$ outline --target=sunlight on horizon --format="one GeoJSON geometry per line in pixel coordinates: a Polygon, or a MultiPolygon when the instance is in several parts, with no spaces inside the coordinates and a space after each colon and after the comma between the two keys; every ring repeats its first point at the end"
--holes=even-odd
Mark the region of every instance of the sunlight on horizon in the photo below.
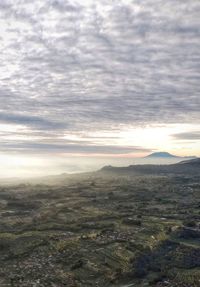
{"type": "MultiPolygon", "coordinates": [[[[87,141],[88,146],[99,146],[118,148],[118,147],[129,148],[133,147],[133,151],[120,153],[104,152],[103,153],[82,151],[83,152],[68,152],[68,146],[64,149],[53,151],[51,148],[55,142],[51,141],[46,151],[29,149],[25,147],[21,149],[8,150],[0,153],[1,169],[0,167],[1,178],[8,177],[30,177],[48,175],[63,173],[72,173],[90,171],[98,169],[105,165],[110,164],[120,166],[138,163],[139,159],[153,152],[164,151],[171,153],[178,156],[200,156],[199,147],[199,141],[178,140],[172,137],[180,131],[196,131],[197,125],[164,125],[148,126],[141,128],[122,127],[119,131],[100,131],[84,133],[75,133],[73,134],[65,133],[57,139],[59,148],[59,143],[63,145],[66,140],[76,141],[83,144],[87,141]],[[138,145],[142,150],[134,150],[138,145]]],[[[13,143],[19,139],[24,143],[31,142],[35,139],[30,130],[25,132],[30,132],[30,137],[19,135],[4,136],[13,143]]],[[[36,136],[40,143],[49,143],[49,139],[38,136],[36,136]]],[[[4,132],[14,130],[14,126],[8,126],[8,130],[4,125],[4,132]]]]}

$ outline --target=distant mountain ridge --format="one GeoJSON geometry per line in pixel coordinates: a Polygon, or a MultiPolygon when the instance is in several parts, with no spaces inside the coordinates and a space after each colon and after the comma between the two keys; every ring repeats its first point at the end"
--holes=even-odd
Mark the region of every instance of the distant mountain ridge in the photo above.
{"type": "Polygon", "coordinates": [[[194,159],[197,157],[195,156],[190,156],[182,157],[174,155],[168,152],[153,152],[155,153],[150,153],[152,154],[148,155],[145,157],[143,158],[152,159],[160,158],[163,159],[179,158],[188,159],[194,159]]]}
{"type": "Polygon", "coordinates": [[[182,175],[187,177],[188,176],[200,176],[200,158],[196,158],[191,160],[184,160],[176,163],[170,164],[143,164],[131,165],[122,167],[118,167],[110,165],[102,167],[100,170],[89,172],[73,174],[67,174],[65,173],[58,175],[45,176],[26,179],[15,178],[15,179],[10,178],[0,180],[1,184],[5,185],[22,184],[45,184],[50,185],[61,184],[65,184],[73,181],[79,179],[79,180],[91,177],[102,176],[146,176],[178,176],[182,175]]]}
{"type": "Polygon", "coordinates": [[[155,153],[151,153],[150,155],[145,156],[145,158],[173,158],[178,157],[167,152],[153,152],[155,153]]]}
{"type": "Polygon", "coordinates": [[[165,165],[152,164],[132,165],[125,167],[120,167],[106,166],[102,168],[99,172],[102,172],[107,174],[126,175],[164,175],[171,174],[176,175],[180,174],[189,175],[200,175],[200,158],[194,158],[196,159],[182,161],[178,163],[165,165]]]}
{"type": "Polygon", "coordinates": [[[180,161],[182,162],[176,163],[179,165],[197,165],[198,166],[199,165],[200,167],[200,158],[195,158],[191,160],[180,161]]]}

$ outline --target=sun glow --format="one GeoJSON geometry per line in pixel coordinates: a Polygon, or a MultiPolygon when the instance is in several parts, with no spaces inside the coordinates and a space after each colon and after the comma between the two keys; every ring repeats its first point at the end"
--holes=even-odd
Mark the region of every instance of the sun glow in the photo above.
{"type": "Polygon", "coordinates": [[[117,129],[112,128],[104,131],[83,132],[77,131],[72,133],[65,131],[54,139],[40,135],[34,136],[34,133],[22,126],[1,124],[2,151],[0,155],[0,178],[11,177],[31,177],[44,175],[57,174],[65,172],[69,173],[94,170],[100,168],[104,165],[112,164],[113,165],[127,165],[136,162],[137,158],[143,157],[152,152],[161,151],[165,151],[180,156],[200,156],[199,148],[200,140],[183,140],[175,138],[174,135],[179,133],[198,131],[198,125],[175,124],[169,125],[164,124],[141,127],[127,126],[121,126],[117,129]],[[44,143],[46,149],[40,149],[44,143]],[[76,146],[74,150],[69,148],[76,146]],[[61,145],[61,149],[57,148],[61,145]],[[56,147],[54,150],[54,143],[56,147]]]}

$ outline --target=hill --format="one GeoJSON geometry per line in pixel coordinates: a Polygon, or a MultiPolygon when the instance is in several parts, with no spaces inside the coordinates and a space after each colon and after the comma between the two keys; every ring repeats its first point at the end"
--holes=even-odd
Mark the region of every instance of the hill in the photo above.
{"type": "Polygon", "coordinates": [[[111,174],[126,175],[135,175],[133,174],[140,175],[163,175],[171,174],[175,175],[180,174],[191,175],[200,175],[200,158],[196,158],[198,159],[194,159],[180,162],[175,164],[163,165],[148,164],[140,165],[132,165],[125,167],[120,167],[106,166],[101,169],[100,172],[111,174]]]}
{"type": "Polygon", "coordinates": [[[199,166],[200,168],[200,158],[194,158],[196,159],[182,161],[177,164],[181,165],[186,165],[199,166]]]}

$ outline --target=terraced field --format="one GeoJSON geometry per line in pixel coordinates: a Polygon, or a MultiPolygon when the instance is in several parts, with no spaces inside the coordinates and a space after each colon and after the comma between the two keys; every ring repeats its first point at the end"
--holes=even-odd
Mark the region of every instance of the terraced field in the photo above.
{"type": "Polygon", "coordinates": [[[12,186],[1,186],[0,191],[0,286],[40,287],[59,287],[66,286],[70,287],[109,286],[123,287],[142,286],[196,287],[200,286],[200,182],[197,176],[115,176],[109,177],[97,173],[68,179],[59,184],[23,184],[12,186]]]}

